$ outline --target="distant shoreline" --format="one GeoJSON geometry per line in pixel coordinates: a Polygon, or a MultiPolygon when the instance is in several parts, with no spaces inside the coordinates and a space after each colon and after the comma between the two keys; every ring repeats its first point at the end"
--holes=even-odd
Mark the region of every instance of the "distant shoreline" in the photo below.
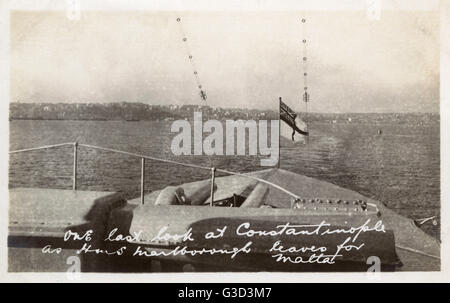
{"type": "MultiPolygon", "coordinates": [[[[225,108],[195,105],[153,105],[141,103],[104,103],[100,104],[90,103],[25,103],[11,102],[9,110],[9,120],[58,121],[126,121],[130,122],[147,121],[159,121],[192,120],[195,111],[201,111],[205,120],[217,120],[221,121],[230,120],[279,120],[279,113],[275,110],[266,110],[235,108],[225,108]]],[[[365,123],[369,122],[384,123],[409,123],[430,124],[440,120],[440,113],[330,113],[298,112],[299,117],[308,122],[341,123],[365,123]]]]}
{"type": "MultiPolygon", "coordinates": [[[[381,120],[374,118],[369,117],[363,120],[361,119],[349,121],[348,119],[340,119],[338,120],[326,118],[322,119],[310,119],[308,123],[330,124],[334,124],[338,125],[345,124],[372,124],[376,125],[403,124],[417,124],[422,125],[439,124],[440,120],[439,115],[434,115],[437,116],[435,119],[418,120],[418,118],[412,119],[414,117],[404,117],[404,119],[392,120],[381,120]]],[[[142,122],[171,122],[175,119],[166,120],[162,119],[148,120],[136,120],[114,119],[49,119],[35,118],[37,119],[29,118],[10,118],[8,122],[17,121],[62,121],[72,122],[76,121],[83,122],[127,122],[131,123],[142,122]]],[[[227,120],[237,120],[232,118],[224,119],[220,119],[219,117],[218,121],[223,122],[227,120]]],[[[194,120],[191,118],[185,120],[192,122],[194,120]]],[[[207,119],[202,119],[205,121],[207,119]]]]}

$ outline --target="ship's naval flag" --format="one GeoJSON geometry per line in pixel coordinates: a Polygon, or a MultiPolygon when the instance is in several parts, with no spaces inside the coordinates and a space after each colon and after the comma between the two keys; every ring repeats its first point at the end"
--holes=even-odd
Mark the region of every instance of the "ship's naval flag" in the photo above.
{"type": "Polygon", "coordinates": [[[281,136],[286,137],[294,143],[299,142],[305,143],[305,136],[309,136],[306,123],[300,119],[296,113],[288,106],[283,102],[282,102],[280,97],[280,120],[284,121],[280,123],[280,132],[281,136]]]}

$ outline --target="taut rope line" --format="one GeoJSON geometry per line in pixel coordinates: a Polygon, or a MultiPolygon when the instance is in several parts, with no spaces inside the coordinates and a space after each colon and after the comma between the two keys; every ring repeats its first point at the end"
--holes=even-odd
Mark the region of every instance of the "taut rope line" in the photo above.
{"type": "Polygon", "coordinates": [[[189,41],[183,29],[182,22],[181,18],[178,17],[176,20],[179,25],[179,29],[182,37],[182,41],[185,46],[185,48],[187,52],[189,61],[190,61],[197,86],[199,90],[201,100],[205,102],[206,103],[207,96],[202,84],[201,83],[200,79],[193,55],[191,50],[189,41]]]}

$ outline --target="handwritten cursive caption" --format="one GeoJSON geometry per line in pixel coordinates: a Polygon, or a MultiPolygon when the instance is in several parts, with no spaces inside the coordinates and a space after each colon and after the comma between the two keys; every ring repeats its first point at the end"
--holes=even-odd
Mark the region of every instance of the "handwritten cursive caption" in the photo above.
{"type": "MultiPolygon", "coordinates": [[[[280,224],[269,230],[254,229],[250,222],[244,222],[232,228],[226,225],[201,233],[195,233],[192,227],[181,233],[171,233],[168,226],[164,226],[149,240],[145,240],[141,237],[146,233],[142,230],[125,235],[119,233],[116,227],[98,240],[94,240],[94,230],[89,229],[81,233],[70,230],[65,231],[63,242],[75,241],[80,242],[80,247],[75,253],[79,255],[85,254],[110,255],[140,257],[162,257],[214,255],[228,255],[232,260],[243,254],[260,253],[261,249],[277,262],[300,264],[333,264],[347,253],[357,252],[364,248],[365,244],[361,239],[361,235],[368,232],[377,233],[386,233],[385,227],[381,219],[371,225],[371,220],[367,219],[363,224],[355,227],[335,227],[323,220],[318,224],[307,224],[297,225],[289,223],[280,224]],[[310,243],[312,239],[318,242],[314,244],[310,243]],[[111,242],[117,245],[106,245],[111,242]],[[199,248],[199,242],[204,246],[199,248]],[[235,246],[227,244],[233,242],[235,246]],[[302,245],[297,243],[309,243],[302,245]],[[306,241],[301,241],[302,237],[306,241]],[[328,237],[325,241],[323,237],[328,237]]],[[[42,253],[49,254],[59,254],[63,251],[64,247],[53,247],[49,244],[42,248],[42,253]]]]}

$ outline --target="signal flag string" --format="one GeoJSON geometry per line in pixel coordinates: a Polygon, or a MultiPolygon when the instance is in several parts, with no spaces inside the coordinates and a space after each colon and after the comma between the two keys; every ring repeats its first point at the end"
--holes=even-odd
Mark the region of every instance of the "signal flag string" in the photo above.
{"type": "Polygon", "coordinates": [[[182,37],[182,42],[185,46],[189,61],[190,61],[193,71],[194,76],[197,86],[198,87],[201,100],[205,102],[206,103],[207,96],[202,84],[201,83],[197,68],[195,62],[190,46],[188,39],[183,29],[181,18],[178,17],[176,20],[179,25],[179,29],[182,37]]]}

